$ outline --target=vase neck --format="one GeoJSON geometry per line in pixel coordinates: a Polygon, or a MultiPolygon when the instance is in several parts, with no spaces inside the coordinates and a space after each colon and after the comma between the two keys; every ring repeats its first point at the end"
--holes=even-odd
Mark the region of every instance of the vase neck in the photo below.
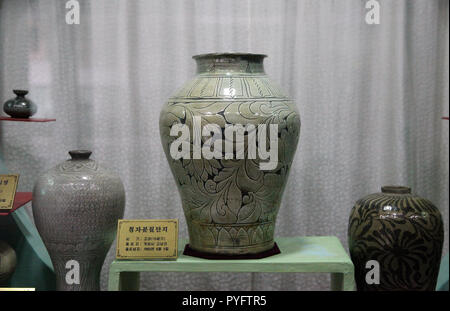
{"type": "Polygon", "coordinates": [[[22,98],[26,96],[28,93],[28,91],[26,90],[13,90],[13,92],[16,96],[17,95],[18,98],[22,98]]]}
{"type": "Polygon", "coordinates": [[[205,54],[193,56],[197,63],[197,74],[233,74],[237,73],[254,74],[264,74],[263,59],[267,56],[262,54],[238,53],[213,53],[211,54],[205,54]]]}
{"type": "Polygon", "coordinates": [[[382,193],[395,194],[411,194],[411,188],[403,186],[399,186],[389,185],[388,186],[384,186],[381,188],[382,192],[382,193]]]}
{"type": "Polygon", "coordinates": [[[91,157],[89,156],[93,153],[89,150],[71,150],[73,151],[69,151],[70,157],[71,155],[72,160],[87,160],[91,157]]]}

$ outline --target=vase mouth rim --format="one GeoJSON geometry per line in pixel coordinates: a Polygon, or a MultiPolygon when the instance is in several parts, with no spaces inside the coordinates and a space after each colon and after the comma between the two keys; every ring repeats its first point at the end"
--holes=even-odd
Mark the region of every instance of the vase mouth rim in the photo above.
{"type": "Polygon", "coordinates": [[[254,53],[234,52],[225,52],[223,53],[208,53],[200,54],[192,56],[192,58],[196,60],[199,59],[209,58],[226,57],[239,57],[260,58],[264,58],[268,56],[265,54],[254,53]]]}
{"type": "Polygon", "coordinates": [[[20,96],[24,96],[28,94],[29,92],[28,90],[18,89],[14,89],[13,92],[15,95],[20,96]]]}
{"type": "Polygon", "coordinates": [[[409,194],[411,193],[411,189],[410,187],[394,185],[386,185],[381,188],[383,194],[384,193],[403,194],[409,194]]]}

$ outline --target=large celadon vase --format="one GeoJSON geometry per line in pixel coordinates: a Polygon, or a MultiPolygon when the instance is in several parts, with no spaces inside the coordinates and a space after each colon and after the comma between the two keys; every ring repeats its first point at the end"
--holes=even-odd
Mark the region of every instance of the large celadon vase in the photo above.
{"type": "Polygon", "coordinates": [[[100,165],[90,158],[91,152],[84,150],[69,151],[71,158],[53,168],[39,177],[34,187],[32,207],[36,226],[49,253],[55,270],[57,290],[74,291],[92,291],[100,289],[100,272],[107,253],[115,239],[118,219],[123,218],[125,203],[125,193],[123,185],[118,175],[100,165]]]}
{"type": "Polygon", "coordinates": [[[274,247],[274,230],[280,204],[299,139],[300,129],[300,117],[295,105],[269,78],[264,71],[263,62],[264,54],[225,53],[221,54],[206,54],[192,57],[197,61],[197,75],[168,100],[160,113],[160,133],[163,147],[180,194],[189,234],[189,247],[195,251],[210,254],[227,256],[257,254],[269,251],[274,247]]]}

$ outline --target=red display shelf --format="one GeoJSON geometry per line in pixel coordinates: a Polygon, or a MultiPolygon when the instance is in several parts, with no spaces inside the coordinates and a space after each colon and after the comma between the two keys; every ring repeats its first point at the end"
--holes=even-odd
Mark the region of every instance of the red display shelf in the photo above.
{"type": "Polygon", "coordinates": [[[0,121],[10,121],[27,122],[49,122],[56,121],[56,119],[38,118],[15,118],[0,116],[0,121]]]}
{"type": "Polygon", "coordinates": [[[6,216],[10,214],[19,208],[28,203],[32,200],[32,192],[17,192],[15,196],[13,207],[11,210],[5,211],[0,211],[0,216],[6,216]]]}
{"type": "Polygon", "coordinates": [[[447,120],[449,120],[449,117],[442,117],[442,119],[447,120]]]}

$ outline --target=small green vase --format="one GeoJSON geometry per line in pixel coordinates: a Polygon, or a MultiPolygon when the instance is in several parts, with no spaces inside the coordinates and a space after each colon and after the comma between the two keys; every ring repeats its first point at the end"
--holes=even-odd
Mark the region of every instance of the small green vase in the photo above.
{"type": "Polygon", "coordinates": [[[5,242],[0,240],[0,287],[8,285],[8,281],[15,270],[17,262],[17,258],[14,249],[5,242]]]}
{"type": "Polygon", "coordinates": [[[12,90],[17,96],[5,102],[3,108],[5,113],[14,118],[29,118],[37,112],[37,106],[32,101],[25,97],[29,92],[26,90],[12,90]]]}

